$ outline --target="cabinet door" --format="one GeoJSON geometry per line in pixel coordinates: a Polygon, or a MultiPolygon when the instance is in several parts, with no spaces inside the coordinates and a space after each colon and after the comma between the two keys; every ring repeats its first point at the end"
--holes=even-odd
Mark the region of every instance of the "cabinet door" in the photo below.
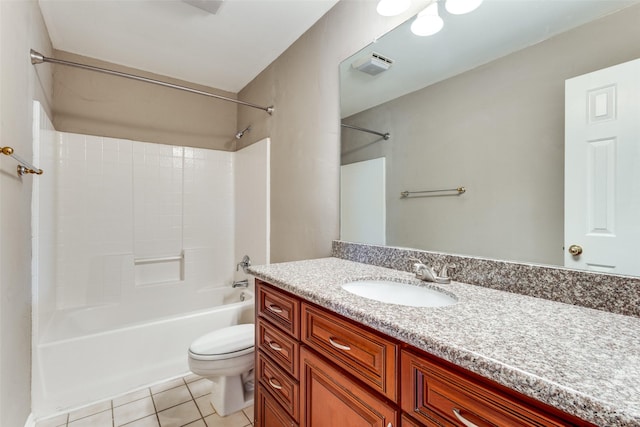
{"type": "Polygon", "coordinates": [[[256,391],[256,427],[297,427],[295,421],[288,416],[285,410],[281,408],[271,395],[266,391],[264,389],[262,385],[259,385],[256,391]]]}
{"type": "Polygon", "coordinates": [[[303,404],[301,408],[301,425],[308,427],[334,427],[338,426],[359,427],[397,427],[398,413],[394,408],[366,389],[356,384],[349,378],[334,368],[314,353],[303,346],[301,352],[301,388],[303,404]]]}

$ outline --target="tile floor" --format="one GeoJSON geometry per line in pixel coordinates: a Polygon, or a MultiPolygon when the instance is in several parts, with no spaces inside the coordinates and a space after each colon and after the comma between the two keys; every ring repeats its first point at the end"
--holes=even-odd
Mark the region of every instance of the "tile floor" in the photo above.
{"type": "Polygon", "coordinates": [[[210,381],[195,375],[188,376],[172,380],[147,388],[130,393],[112,400],[103,401],[75,411],[36,422],[36,427],[182,427],[251,427],[253,423],[253,406],[223,418],[216,413],[209,401],[210,381]]]}

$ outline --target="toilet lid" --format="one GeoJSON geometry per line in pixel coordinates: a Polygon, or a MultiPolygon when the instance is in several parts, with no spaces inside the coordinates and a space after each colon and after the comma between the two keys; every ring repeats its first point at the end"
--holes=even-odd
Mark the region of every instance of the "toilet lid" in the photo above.
{"type": "Polygon", "coordinates": [[[252,350],[254,346],[254,338],[255,324],[243,324],[223,328],[202,336],[194,341],[191,345],[190,350],[193,354],[206,356],[225,355],[232,353],[246,353],[246,350],[252,350]]]}

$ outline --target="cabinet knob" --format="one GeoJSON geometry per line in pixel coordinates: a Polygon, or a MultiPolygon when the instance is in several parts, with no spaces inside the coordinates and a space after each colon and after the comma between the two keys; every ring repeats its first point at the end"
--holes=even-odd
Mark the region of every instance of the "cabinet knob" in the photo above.
{"type": "Polygon", "coordinates": [[[581,246],[573,244],[568,248],[568,252],[573,256],[578,256],[582,254],[583,253],[583,249],[581,246]]]}

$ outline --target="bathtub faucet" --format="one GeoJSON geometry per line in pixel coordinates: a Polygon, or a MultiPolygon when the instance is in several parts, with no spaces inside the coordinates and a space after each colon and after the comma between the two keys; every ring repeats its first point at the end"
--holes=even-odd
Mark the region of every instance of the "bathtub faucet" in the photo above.
{"type": "Polygon", "coordinates": [[[248,279],[244,279],[246,280],[235,281],[232,286],[234,288],[242,287],[247,288],[248,286],[248,279]]]}

